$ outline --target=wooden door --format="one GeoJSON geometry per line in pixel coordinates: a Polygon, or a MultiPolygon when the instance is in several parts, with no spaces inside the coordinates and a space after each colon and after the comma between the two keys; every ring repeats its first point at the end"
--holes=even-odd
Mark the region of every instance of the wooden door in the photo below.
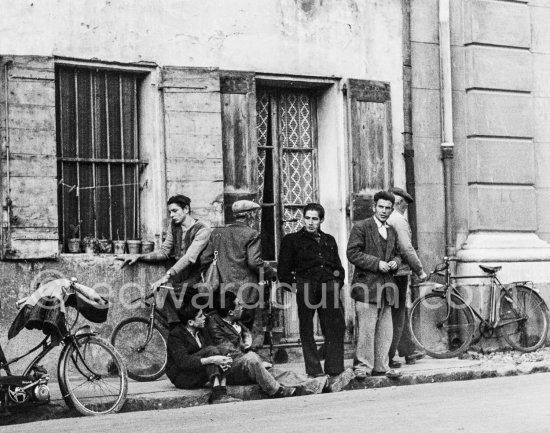
{"type": "MultiPolygon", "coordinates": [[[[373,197],[376,192],[383,189],[388,189],[393,183],[392,159],[391,120],[391,109],[390,84],[381,82],[350,79],[347,83],[348,143],[349,177],[348,181],[350,186],[348,204],[349,225],[372,216],[373,197]]],[[[353,330],[355,321],[355,310],[348,288],[344,298],[347,329],[353,330]]],[[[349,269],[350,281],[353,274],[353,266],[349,265],[349,269]]]]}

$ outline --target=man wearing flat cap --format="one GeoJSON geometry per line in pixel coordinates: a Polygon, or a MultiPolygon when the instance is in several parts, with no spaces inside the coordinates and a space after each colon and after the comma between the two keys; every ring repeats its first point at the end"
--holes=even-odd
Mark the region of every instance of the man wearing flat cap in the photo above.
{"type": "Polygon", "coordinates": [[[410,276],[413,271],[421,282],[427,278],[417,254],[412,244],[412,236],[407,217],[408,205],[413,202],[413,197],[401,188],[395,187],[389,190],[395,197],[394,210],[386,222],[395,229],[400,253],[402,258],[402,262],[394,278],[398,289],[398,301],[392,310],[393,337],[389,352],[389,368],[398,368],[402,365],[393,358],[398,350],[400,356],[404,357],[407,364],[413,364],[424,355],[415,351],[415,347],[412,341],[408,327],[408,318],[406,300],[410,276]]]}
{"type": "Polygon", "coordinates": [[[275,275],[275,271],[261,259],[261,237],[259,232],[252,228],[256,220],[260,205],[250,200],[240,200],[233,203],[232,210],[234,217],[234,222],[224,227],[214,229],[206,254],[211,257],[217,251],[217,261],[222,289],[236,294],[243,304],[244,310],[241,321],[252,333],[252,347],[257,348],[263,344],[264,335],[260,303],[264,298],[259,296],[264,287],[258,284],[260,280],[271,278],[275,275]]]}

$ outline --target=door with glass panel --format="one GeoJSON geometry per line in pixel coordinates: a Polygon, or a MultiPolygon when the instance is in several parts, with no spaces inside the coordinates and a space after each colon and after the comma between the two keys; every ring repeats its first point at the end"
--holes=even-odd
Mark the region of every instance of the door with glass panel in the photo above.
{"type": "MultiPolygon", "coordinates": [[[[306,204],[317,201],[317,154],[316,101],[315,92],[293,89],[258,87],[256,104],[258,151],[258,198],[262,208],[260,225],[262,237],[262,256],[264,260],[277,261],[281,239],[284,235],[299,230],[302,226],[302,209],[306,204]]],[[[299,338],[297,309],[294,296],[286,292],[277,294],[282,305],[290,305],[283,312],[276,315],[275,326],[284,332],[284,341],[295,341],[299,338]]]]}

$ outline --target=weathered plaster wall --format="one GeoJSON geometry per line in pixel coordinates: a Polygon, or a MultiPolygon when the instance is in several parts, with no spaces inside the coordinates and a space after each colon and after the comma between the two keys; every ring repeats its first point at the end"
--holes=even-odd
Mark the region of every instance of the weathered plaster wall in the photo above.
{"type": "MultiPolygon", "coordinates": [[[[115,260],[114,256],[97,256],[82,254],[64,255],[57,261],[29,262],[0,262],[0,343],[5,350],[8,358],[20,355],[38,343],[44,336],[40,330],[24,330],[15,338],[8,342],[7,337],[8,330],[17,313],[15,301],[31,294],[39,283],[43,283],[55,278],[67,278],[76,277],[80,283],[92,287],[110,300],[108,320],[105,324],[92,324],[92,328],[97,330],[101,336],[108,339],[115,325],[123,319],[133,315],[146,313],[143,309],[134,310],[139,304],[130,304],[130,300],[134,299],[144,293],[148,293],[149,284],[159,278],[165,271],[164,267],[142,264],[130,268],[120,269],[120,261],[115,260]]],[[[58,349],[48,355],[43,363],[52,375],[56,372],[58,349]]],[[[20,372],[32,358],[18,362],[15,372],[20,372]]],[[[83,319],[79,319],[82,325],[91,323],[83,319]]]]}
{"type": "Polygon", "coordinates": [[[154,62],[160,65],[203,66],[269,73],[345,77],[389,81],[392,87],[393,137],[395,148],[395,164],[396,184],[404,185],[404,165],[402,161],[402,107],[401,2],[397,0],[267,0],[201,1],[171,0],[160,3],[143,0],[104,1],[66,0],[28,1],[6,0],[0,18],[0,53],[12,54],[49,55],[122,62],[154,62]]]}

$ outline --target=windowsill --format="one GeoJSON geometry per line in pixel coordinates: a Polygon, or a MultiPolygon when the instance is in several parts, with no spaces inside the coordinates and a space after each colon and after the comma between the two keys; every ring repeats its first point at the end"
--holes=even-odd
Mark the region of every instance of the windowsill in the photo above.
{"type": "Polygon", "coordinates": [[[106,258],[127,257],[131,257],[137,255],[135,254],[126,253],[122,254],[118,253],[117,254],[113,253],[87,254],[89,253],[72,253],[62,252],[64,253],[60,253],[59,257],[62,258],[66,258],[75,257],[73,258],[81,257],[79,258],[86,257],[99,257],[106,258]]]}

